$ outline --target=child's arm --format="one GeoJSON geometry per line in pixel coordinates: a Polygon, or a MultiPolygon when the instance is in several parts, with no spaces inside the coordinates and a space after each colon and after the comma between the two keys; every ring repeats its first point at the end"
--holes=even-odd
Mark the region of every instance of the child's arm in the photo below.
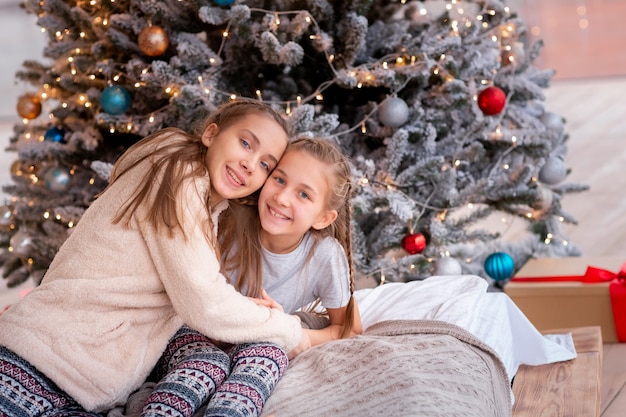
{"type": "MultiPolygon", "coordinates": [[[[330,321],[331,324],[325,328],[317,330],[306,330],[311,341],[311,346],[313,346],[333,340],[341,339],[347,306],[335,309],[327,309],[330,321]]],[[[354,301],[353,318],[353,327],[351,333],[346,337],[351,337],[362,333],[362,325],[358,305],[355,299],[354,301]]]]}

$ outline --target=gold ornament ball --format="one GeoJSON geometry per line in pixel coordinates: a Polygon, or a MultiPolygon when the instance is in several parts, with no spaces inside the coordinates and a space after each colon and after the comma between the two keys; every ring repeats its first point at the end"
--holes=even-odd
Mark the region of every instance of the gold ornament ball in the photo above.
{"type": "Polygon", "coordinates": [[[138,37],[138,44],[141,51],[146,55],[153,57],[162,55],[167,49],[169,45],[169,38],[164,29],[158,26],[148,26],[141,31],[138,37]]]}
{"type": "Polygon", "coordinates": [[[20,116],[27,119],[31,120],[37,118],[41,113],[42,107],[41,102],[38,96],[33,94],[28,93],[23,95],[19,97],[17,105],[17,111],[20,116]]]}
{"type": "Polygon", "coordinates": [[[22,164],[20,160],[15,160],[11,165],[10,169],[11,175],[17,177],[22,176],[23,173],[22,168],[22,164]]]}
{"type": "Polygon", "coordinates": [[[18,159],[11,164],[10,171],[13,178],[17,178],[21,177],[26,178],[30,178],[39,174],[41,167],[39,163],[35,163],[23,162],[18,159]]]}

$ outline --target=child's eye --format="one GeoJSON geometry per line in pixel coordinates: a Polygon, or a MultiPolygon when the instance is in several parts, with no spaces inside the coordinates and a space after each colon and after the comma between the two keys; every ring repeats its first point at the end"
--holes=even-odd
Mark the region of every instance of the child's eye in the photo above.
{"type": "Polygon", "coordinates": [[[285,183],[284,179],[280,177],[275,177],[275,181],[279,184],[284,185],[285,183]]]}
{"type": "Polygon", "coordinates": [[[243,146],[247,148],[250,148],[250,143],[246,140],[244,139],[240,139],[240,141],[242,145],[243,146]]]}
{"type": "Polygon", "coordinates": [[[309,195],[306,192],[302,191],[298,194],[300,194],[300,197],[307,199],[309,199],[309,195]]]}
{"type": "Polygon", "coordinates": [[[265,162],[264,163],[262,160],[261,165],[263,168],[264,169],[269,172],[271,169],[270,170],[270,165],[265,162]]]}

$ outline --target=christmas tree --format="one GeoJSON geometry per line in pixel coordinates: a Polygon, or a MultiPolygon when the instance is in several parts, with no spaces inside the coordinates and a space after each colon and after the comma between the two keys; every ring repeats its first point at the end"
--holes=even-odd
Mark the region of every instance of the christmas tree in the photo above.
{"type": "Polygon", "coordinates": [[[467,1],[283,0],[273,2],[228,0],[26,0],[25,10],[38,15],[38,25],[49,35],[43,62],[26,61],[16,78],[31,86],[31,92],[19,98],[16,109],[24,121],[15,126],[10,148],[17,156],[11,168],[13,183],[3,188],[13,199],[0,209],[0,260],[10,287],[32,278],[38,283],[54,256],[96,194],[105,187],[113,163],[122,152],[139,139],[167,125],[187,129],[225,101],[241,96],[257,98],[280,108],[290,120],[294,135],[321,135],[336,141],[353,160],[356,189],[353,201],[353,226],[355,265],[361,276],[397,281],[423,278],[431,275],[469,273],[504,281],[531,256],[577,256],[577,250],[560,231],[561,222],[576,222],[560,206],[562,194],[585,190],[585,185],[565,184],[566,133],[564,119],[545,108],[543,92],[555,72],[532,66],[541,49],[541,41],[530,42],[521,18],[500,0],[467,1]],[[529,233],[519,242],[506,242],[492,226],[494,215],[505,223],[524,221],[529,233]]]}

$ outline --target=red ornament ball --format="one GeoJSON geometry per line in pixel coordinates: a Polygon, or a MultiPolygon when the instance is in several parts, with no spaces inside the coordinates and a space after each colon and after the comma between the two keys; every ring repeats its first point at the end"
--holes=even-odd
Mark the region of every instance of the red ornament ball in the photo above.
{"type": "Polygon", "coordinates": [[[506,103],[506,95],[503,90],[498,87],[494,86],[490,86],[482,91],[478,96],[477,101],[478,105],[482,112],[486,115],[494,115],[498,114],[503,110],[506,103]]]}
{"type": "Polygon", "coordinates": [[[20,116],[26,119],[31,120],[37,118],[41,114],[42,106],[40,99],[37,95],[33,94],[25,94],[18,98],[17,111],[20,116]]]}
{"type": "Polygon", "coordinates": [[[141,51],[146,55],[153,57],[159,56],[166,52],[169,45],[169,38],[165,30],[158,26],[148,26],[141,31],[138,37],[138,45],[141,51]]]}
{"type": "Polygon", "coordinates": [[[413,234],[406,235],[402,240],[402,246],[404,250],[411,254],[416,254],[420,253],[425,249],[426,245],[426,239],[423,234],[418,233],[413,234]]]}

